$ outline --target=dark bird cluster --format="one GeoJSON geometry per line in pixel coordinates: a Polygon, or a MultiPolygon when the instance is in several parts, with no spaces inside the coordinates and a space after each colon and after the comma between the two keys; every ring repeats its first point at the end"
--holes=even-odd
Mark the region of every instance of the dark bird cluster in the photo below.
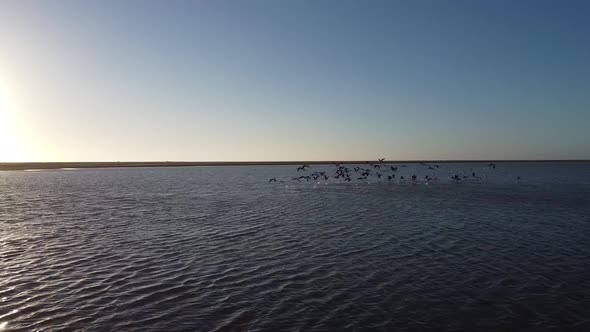
{"type": "MultiPolygon", "coordinates": [[[[291,178],[292,181],[302,182],[319,181],[328,181],[331,177],[338,182],[352,182],[354,178],[359,181],[366,181],[371,178],[382,179],[386,179],[390,182],[394,181],[401,182],[405,179],[404,175],[399,174],[399,167],[405,167],[408,165],[398,165],[394,166],[385,164],[385,158],[378,158],[376,163],[368,161],[364,163],[365,167],[355,165],[350,167],[337,162],[333,162],[334,171],[332,175],[328,175],[327,171],[315,171],[299,176],[291,178]]],[[[440,165],[431,163],[421,162],[419,164],[424,170],[423,174],[419,175],[414,172],[410,177],[412,182],[420,182],[422,178],[426,184],[439,181],[439,175],[437,174],[442,168],[440,165]]],[[[479,182],[487,180],[487,175],[481,175],[472,169],[467,173],[456,173],[454,172],[449,175],[451,182],[459,183],[464,181],[479,182]]],[[[311,165],[304,164],[296,168],[296,172],[306,172],[312,169],[311,165]]],[[[486,167],[490,170],[496,170],[496,164],[492,162],[486,167]]],[[[285,182],[276,178],[272,178],[267,182],[280,183],[285,182]]],[[[520,181],[522,177],[518,176],[514,179],[520,181]]]]}

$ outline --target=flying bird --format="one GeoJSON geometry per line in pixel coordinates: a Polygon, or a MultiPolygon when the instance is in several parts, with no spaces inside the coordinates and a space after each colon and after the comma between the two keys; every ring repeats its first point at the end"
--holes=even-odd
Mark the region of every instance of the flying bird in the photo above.
{"type": "Polygon", "coordinates": [[[308,168],[311,166],[307,165],[303,165],[299,167],[298,166],[297,171],[305,171],[307,167],[308,168]]]}

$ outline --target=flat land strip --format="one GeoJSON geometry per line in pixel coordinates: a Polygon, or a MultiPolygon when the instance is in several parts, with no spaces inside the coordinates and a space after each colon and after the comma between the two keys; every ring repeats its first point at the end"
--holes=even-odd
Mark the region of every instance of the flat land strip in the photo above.
{"type": "Polygon", "coordinates": [[[300,165],[304,164],[313,165],[346,164],[367,164],[371,163],[400,164],[423,163],[427,164],[444,163],[483,163],[492,162],[496,163],[509,162],[590,162],[590,160],[387,160],[382,162],[376,161],[361,161],[357,160],[355,161],[228,161],[218,162],[214,161],[208,162],[179,162],[175,161],[155,162],[33,162],[11,163],[0,163],[0,171],[37,170],[64,169],[73,168],[77,169],[90,168],[119,168],[142,167],[188,167],[211,166],[242,166],[287,165],[300,165]]]}

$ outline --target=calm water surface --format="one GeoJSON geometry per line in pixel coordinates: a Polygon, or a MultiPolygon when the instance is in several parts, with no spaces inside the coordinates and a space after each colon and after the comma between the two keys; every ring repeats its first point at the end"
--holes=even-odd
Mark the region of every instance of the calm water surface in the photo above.
{"type": "MultiPolygon", "coordinates": [[[[267,183],[270,177],[285,179],[298,175],[294,167],[214,167],[78,170],[0,173],[0,329],[11,331],[215,331],[470,330],[590,330],[590,163],[548,163],[544,164],[499,164],[494,172],[482,164],[444,165],[435,171],[440,180],[432,183],[391,182],[374,179],[346,184],[330,181],[267,183]],[[486,180],[453,183],[447,179],[453,173],[475,171],[486,180]]],[[[435,173],[422,167],[409,165],[398,172],[407,176],[435,173]]],[[[317,170],[332,170],[331,166],[313,168],[317,170]]]]}

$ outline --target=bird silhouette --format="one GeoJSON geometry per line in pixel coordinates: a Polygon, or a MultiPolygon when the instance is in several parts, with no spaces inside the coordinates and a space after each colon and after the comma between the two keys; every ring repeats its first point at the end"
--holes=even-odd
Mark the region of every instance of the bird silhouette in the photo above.
{"type": "Polygon", "coordinates": [[[305,171],[307,167],[308,168],[311,166],[307,165],[303,165],[299,167],[298,166],[297,171],[305,171]]]}

